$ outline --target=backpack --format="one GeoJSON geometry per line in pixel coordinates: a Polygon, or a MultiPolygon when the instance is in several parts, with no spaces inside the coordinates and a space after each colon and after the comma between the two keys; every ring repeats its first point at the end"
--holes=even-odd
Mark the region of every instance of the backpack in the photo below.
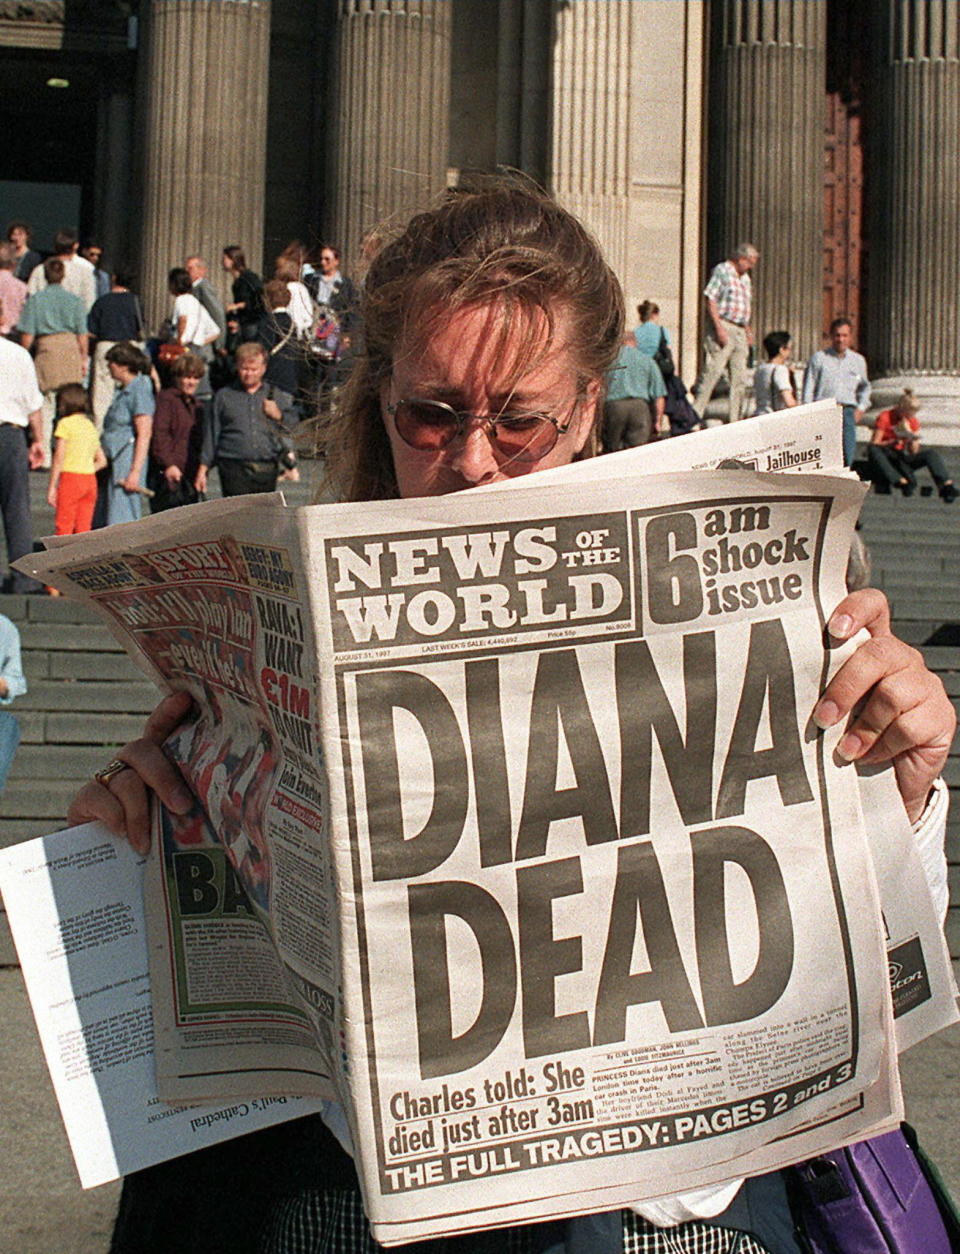
{"type": "Polygon", "coordinates": [[[700,418],[687,398],[687,391],[683,383],[675,373],[665,379],[666,394],[665,403],[665,410],[670,422],[670,436],[687,434],[700,428],[702,424],[700,418]]]}
{"type": "Polygon", "coordinates": [[[786,1172],[795,1217],[809,1254],[949,1254],[960,1249],[960,1226],[948,1195],[935,1174],[928,1176],[912,1129],[903,1124],[902,1128],[797,1164],[786,1172]]]}

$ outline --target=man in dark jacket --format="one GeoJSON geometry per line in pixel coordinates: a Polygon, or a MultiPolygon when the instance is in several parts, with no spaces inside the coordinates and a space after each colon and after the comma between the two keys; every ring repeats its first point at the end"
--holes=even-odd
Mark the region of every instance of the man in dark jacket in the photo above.
{"type": "Polygon", "coordinates": [[[108,369],[106,355],[115,343],[127,341],[140,345],[144,339],[142,314],[138,298],[132,290],[133,276],[123,271],[113,274],[109,292],[96,300],[87,317],[88,332],[95,344],[92,355],[93,360],[91,381],[94,420],[98,429],[102,428],[104,416],[114,396],[116,385],[108,369]]]}
{"type": "Polygon", "coordinates": [[[281,462],[290,449],[288,433],[297,420],[293,400],[289,393],[265,383],[268,354],[259,342],[246,342],[239,346],[236,353],[237,381],[218,391],[205,419],[203,445],[195,485],[199,493],[207,490],[207,471],[215,464],[219,470],[222,493],[226,496],[274,491],[281,462]]]}

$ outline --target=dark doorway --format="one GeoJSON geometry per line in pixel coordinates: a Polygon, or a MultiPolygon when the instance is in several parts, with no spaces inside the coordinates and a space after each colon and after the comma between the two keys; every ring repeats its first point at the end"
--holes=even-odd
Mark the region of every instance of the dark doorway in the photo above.
{"type": "MultiPolygon", "coordinates": [[[[22,185],[26,202],[42,208],[39,217],[58,226],[71,226],[89,230],[96,159],[99,77],[95,60],[61,53],[6,49],[0,57],[0,117],[3,121],[4,142],[0,147],[0,181],[7,184],[8,198],[3,211],[9,216],[22,216],[15,209],[17,184],[22,185]],[[76,188],[80,189],[78,219],[76,188]]],[[[37,242],[42,248],[50,243],[38,235],[37,242]]]]}
{"type": "Polygon", "coordinates": [[[828,25],[824,189],[824,252],[823,333],[833,319],[842,315],[852,319],[857,340],[863,342],[862,322],[866,307],[867,249],[864,208],[864,127],[866,110],[864,97],[865,69],[868,57],[869,31],[864,0],[828,0],[828,25]]]}

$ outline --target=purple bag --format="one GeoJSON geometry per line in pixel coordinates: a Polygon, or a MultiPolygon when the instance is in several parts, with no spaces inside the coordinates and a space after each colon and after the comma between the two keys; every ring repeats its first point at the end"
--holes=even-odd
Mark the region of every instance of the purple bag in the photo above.
{"type": "Polygon", "coordinates": [[[790,1170],[794,1209],[811,1254],[949,1254],[956,1249],[948,1234],[938,1202],[914,1151],[900,1129],[798,1164],[790,1170]]]}

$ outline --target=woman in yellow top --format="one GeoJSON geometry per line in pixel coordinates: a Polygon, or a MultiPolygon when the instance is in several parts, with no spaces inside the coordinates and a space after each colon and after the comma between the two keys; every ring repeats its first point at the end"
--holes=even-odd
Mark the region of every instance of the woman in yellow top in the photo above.
{"type": "Polygon", "coordinates": [[[54,429],[54,447],[47,498],[50,505],[55,508],[55,531],[57,535],[82,533],[90,530],[97,497],[96,472],[108,463],[100,445],[99,434],[90,416],[86,390],[79,384],[65,384],[57,390],[56,412],[58,420],[54,429]]]}

